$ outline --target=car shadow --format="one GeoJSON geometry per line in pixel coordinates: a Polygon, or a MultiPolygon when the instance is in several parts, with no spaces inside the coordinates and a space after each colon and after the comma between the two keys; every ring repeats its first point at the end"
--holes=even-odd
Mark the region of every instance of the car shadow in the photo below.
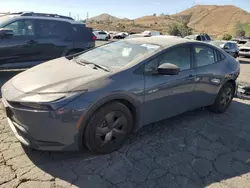
{"type": "Polygon", "coordinates": [[[223,180],[225,185],[228,180],[233,186],[234,178],[250,172],[250,129],[249,125],[250,119],[250,101],[243,99],[235,99],[226,113],[222,114],[215,114],[206,109],[201,109],[190,112],[159,122],[145,126],[138,132],[132,134],[124,146],[118,151],[105,155],[96,155],[86,150],[78,152],[47,152],[37,151],[24,147],[25,152],[32,162],[39,168],[45,172],[56,178],[56,186],[63,185],[66,187],[73,185],[79,187],[154,187],[204,187],[223,180]]]}

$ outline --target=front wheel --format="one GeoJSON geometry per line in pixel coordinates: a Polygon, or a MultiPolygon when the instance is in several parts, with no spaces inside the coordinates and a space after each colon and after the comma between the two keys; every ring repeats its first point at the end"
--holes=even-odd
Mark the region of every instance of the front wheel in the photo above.
{"type": "Polygon", "coordinates": [[[233,84],[229,82],[227,82],[221,89],[218,94],[214,103],[211,107],[210,105],[210,110],[216,113],[223,113],[227,110],[231,103],[234,96],[234,94],[235,88],[233,84]]]}
{"type": "Polygon", "coordinates": [[[104,154],[105,153],[110,153],[118,149],[122,146],[128,135],[131,132],[133,124],[133,118],[130,111],[126,106],[121,103],[117,102],[112,102],[102,107],[93,114],[88,123],[84,133],[84,142],[88,149],[96,153],[104,154]]]}

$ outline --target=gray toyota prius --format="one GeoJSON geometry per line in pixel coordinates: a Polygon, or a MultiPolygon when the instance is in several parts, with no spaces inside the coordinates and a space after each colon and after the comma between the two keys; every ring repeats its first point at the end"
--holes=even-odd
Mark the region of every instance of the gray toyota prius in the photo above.
{"type": "Polygon", "coordinates": [[[207,106],[215,113],[224,113],[232,102],[236,89],[236,80],[240,72],[239,62],[222,50],[210,44],[178,38],[163,36],[154,37],[132,38],[110,43],[81,53],[48,61],[21,73],[9,80],[2,88],[2,100],[9,125],[17,138],[22,144],[40,150],[79,150],[85,146],[90,150],[96,153],[109,153],[119,149],[132,131],[137,131],[144,125],[158,121],[198,108],[207,106]]]}

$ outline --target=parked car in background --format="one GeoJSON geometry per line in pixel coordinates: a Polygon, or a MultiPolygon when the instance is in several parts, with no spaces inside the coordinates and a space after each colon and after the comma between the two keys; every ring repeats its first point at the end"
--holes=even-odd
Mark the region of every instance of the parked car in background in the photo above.
{"type": "Polygon", "coordinates": [[[237,42],[233,41],[221,41],[217,40],[219,41],[211,41],[210,44],[214,45],[222,49],[226,52],[231,55],[235,58],[237,58],[239,55],[239,49],[237,45],[237,42]]]}
{"type": "Polygon", "coordinates": [[[7,69],[16,68],[27,68],[49,60],[83,51],[94,47],[96,38],[92,32],[92,28],[85,27],[85,25],[74,20],[70,17],[53,14],[46,14],[30,12],[21,12],[17,13],[7,14],[0,17],[0,69],[9,68],[7,69]]]}
{"type": "Polygon", "coordinates": [[[97,153],[110,153],[120,148],[132,131],[138,131],[142,126],[174,116],[190,110],[206,106],[216,113],[223,113],[228,109],[235,94],[236,88],[236,80],[239,75],[240,69],[240,63],[222,50],[207,43],[196,42],[176,37],[152,36],[154,37],[128,39],[110,43],[73,56],[63,57],[44,63],[19,74],[6,83],[1,89],[2,93],[2,99],[7,116],[7,120],[17,139],[25,145],[39,150],[78,150],[85,146],[90,150],[97,153]]]}
{"type": "Polygon", "coordinates": [[[207,42],[212,40],[210,36],[209,35],[205,33],[201,33],[201,34],[190,35],[183,38],[187,39],[201,41],[207,42]]]}
{"type": "Polygon", "coordinates": [[[145,31],[141,33],[143,34],[141,35],[155,36],[160,35],[160,32],[158,31],[145,31]]]}
{"type": "Polygon", "coordinates": [[[122,39],[126,38],[129,34],[125,32],[119,32],[121,33],[117,33],[113,35],[113,39],[122,39]]]}
{"type": "Polygon", "coordinates": [[[239,48],[239,56],[250,57],[250,42],[249,41],[247,42],[240,47],[239,48]]]}
{"type": "Polygon", "coordinates": [[[104,31],[95,31],[92,33],[96,36],[96,40],[103,40],[108,41],[110,37],[108,33],[104,31]]]}

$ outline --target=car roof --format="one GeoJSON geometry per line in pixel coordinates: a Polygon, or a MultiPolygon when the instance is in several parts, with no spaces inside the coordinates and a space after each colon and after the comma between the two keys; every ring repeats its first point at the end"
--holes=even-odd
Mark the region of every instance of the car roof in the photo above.
{"type": "MultiPolygon", "coordinates": [[[[126,39],[126,40],[138,42],[142,42],[149,43],[161,46],[165,48],[166,47],[174,46],[175,45],[179,44],[186,43],[190,42],[190,40],[178,37],[162,36],[161,35],[159,36],[146,37],[132,38],[126,39]]],[[[202,42],[198,42],[196,43],[200,43],[202,42]]]]}
{"type": "Polygon", "coordinates": [[[13,20],[28,19],[38,19],[47,20],[58,21],[62,21],[67,22],[73,24],[84,24],[80,22],[77,22],[79,21],[69,19],[53,17],[39,16],[28,16],[12,15],[5,15],[7,16],[11,19],[13,20]]]}

